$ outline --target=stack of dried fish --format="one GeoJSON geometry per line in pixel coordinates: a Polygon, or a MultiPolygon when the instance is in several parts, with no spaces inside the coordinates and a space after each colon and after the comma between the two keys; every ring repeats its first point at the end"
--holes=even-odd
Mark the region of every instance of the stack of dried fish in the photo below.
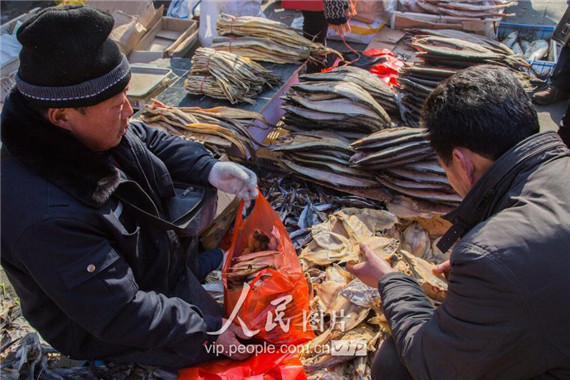
{"type": "Polygon", "coordinates": [[[145,110],[140,117],[143,122],[150,123],[157,123],[167,129],[171,134],[181,136],[202,142],[209,148],[220,155],[224,154],[233,155],[232,148],[234,144],[244,159],[255,159],[254,139],[247,130],[255,121],[257,126],[264,125],[269,129],[269,123],[258,113],[244,110],[225,107],[218,107],[210,109],[203,109],[196,107],[177,107],[167,106],[156,100],[151,104],[145,105],[145,110]]]}
{"type": "Polygon", "coordinates": [[[282,153],[283,157],[278,161],[278,165],[286,171],[322,184],[332,185],[339,188],[363,188],[376,187],[377,183],[371,174],[361,169],[349,167],[349,160],[354,151],[349,145],[349,141],[332,132],[323,131],[292,133],[284,136],[270,149],[282,153]]]}
{"type": "Polygon", "coordinates": [[[395,215],[383,210],[349,208],[337,212],[330,216],[328,221],[313,227],[311,235],[313,239],[302,251],[299,257],[309,282],[311,295],[311,321],[317,337],[306,345],[301,359],[310,378],[317,378],[336,375],[346,378],[355,373],[364,377],[369,375],[371,359],[384,338],[390,333],[387,321],[381,309],[381,302],[377,289],[369,287],[346,271],[344,267],[346,262],[361,262],[360,243],[366,242],[376,254],[389,261],[394,268],[417,279],[425,293],[436,303],[444,300],[448,285],[442,278],[434,276],[431,270],[434,265],[400,248],[406,238],[413,239],[404,246],[422,246],[425,252],[430,244],[429,233],[417,223],[399,220],[395,215]],[[335,344],[345,344],[345,355],[330,355],[339,349],[335,344]],[[364,353],[366,357],[357,357],[355,352],[364,353]],[[414,225],[412,233],[404,234],[410,227],[414,225]]]}
{"type": "Polygon", "coordinates": [[[415,54],[425,62],[440,65],[462,68],[468,67],[479,64],[500,64],[518,70],[530,67],[528,63],[522,56],[513,53],[510,49],[503,45],[498,43],[493,46],[484,45],[479,42],[472,42],[465,39],[454,37],[445,37],[433,35],[418,35],[412,39],[411,46],[419,51],[415,54]]]}
{"type": "Polygon", "coordinates": [[[415,4],[426,13],[442,15],[446,15],[465,18],[473,18],[480,19],[510,16],[514,14],[505,14],[504,9],[516,4],[516,0],[508,0],[504,1],[492,0],[462,0],[458,1],[440,0],[417,0],[415,4]]]}
{"type": "Polygon", "coordinates": [[[529,90],[533,88],[531,83],[532,79],[527,73],[529,65],[525,58],[515,53],[507,46],[499,42],[480,36],[455,30],[435,30],[417,29],[410,32],[419,34],[412,39],[411,46],[418,50],[417,56],[423,61],[412,65],[406,64],[401,68],[398,79],[400,87],[400,99],[402,106],[402,117],[405,123],[412,126],[418,126],[422,107],[427,97],[439,83],[461,69],[480,64],[495,64],[509,67],[514,73],[525,88],[529,90]]]}
{"type": "Polygon", "coordinates": [[[333,130],[346,137],[354,139],[354,133],[365,134],[391,126],[391,119],[382,106],[365,90],[357,84],[344,81],[304,81],[292,86],[283,98],[285,101],[283,107],[286,113],[283,117],[284,127],[289,130],[300,131],[318,129],[326,129],[333,130]]]}
{"type": "Polygon", "coordinates": [[[320,43],[316,43],[303,37],[298,31],[282,23],[264,18],[247,16],[237,17],[225,14],[219,14],[217,22],[217,31],[220,36],[230,35],[234,37],[218,37],[213,40],[212,47],[218,50],[224,50],[258,61],[278,63],[297,63],[309,59],[313,61],[324,62],[328,54],[335,54],[340,57],[339,53],[327,47],[320,43]]]}
{"type": "Polygon", "coordinates": [[[399,109],[396,100],[395,94],[389,86],[375,75],[366,70],[357,67],[349,66],[340,66],[326,73],[322,73],[306,74],[299,77],[303,81],[341,81],[354,83],[366,91],[391,115],[399,115],[399,109]]]}
{"type": "Polygon", "coordinates": [[[365,168],[376,175],[376,180],[384,186],[398,193],[421,199],[449,204],[456,204],[461,201],[461,197],[455,193],[449,184],[444,171],[437,163],[436,155],[430,146],[425,129],[404,127],[397,127],[376,132],[351,144],[357,151],[350,159],[350,163],[355,167],[365,168]]]}
{"type": "Polygon", "coordinates": [[[193,56],[190,74],[185,83],[185,87],[188,93],[196,95],[204,94],[211,97],[229,100],[232,104],[243,102],[255,104],[255,97],[264,90],[265,86],[271,86],[279,83],[281,79],[276,75],[259,64],[252,61],[247,58],[238,56],[229,52],[219,51],[209,48],[198,48],[193,56]]]}

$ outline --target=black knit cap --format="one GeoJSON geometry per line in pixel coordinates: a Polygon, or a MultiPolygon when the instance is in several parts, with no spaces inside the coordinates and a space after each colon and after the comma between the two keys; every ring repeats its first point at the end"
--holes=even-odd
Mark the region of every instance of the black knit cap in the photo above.
{"type": "Polygon", "coordinates": [[[18,30],[17,37],[23,47],[20,53],[20,66],[16,78],[18,91],[31,102],[37,105],[54,108],[83,107],[97,104],[116,95],[126,87],[130,79],[130,67],[126,58],[120,51],[115,42],[108,38],[114,24],[113,16],[97,9],[81,5],[69,5],[61,7],[51,7],[42,10],[23,23],[18,30]]]}

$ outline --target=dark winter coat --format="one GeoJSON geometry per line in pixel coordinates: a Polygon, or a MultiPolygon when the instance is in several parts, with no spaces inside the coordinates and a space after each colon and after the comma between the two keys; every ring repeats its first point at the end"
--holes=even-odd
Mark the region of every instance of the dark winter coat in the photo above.
{"type": "Polygon", "coordinates": [[[131,123],[119,146],[103,154],[91,152],[70,134],[35,115],[24,103],[15,90],[7,100],[2,113],[1,222],[2,265],[21,300],[23,315],[56,350],[77,359],[109,359],[172,367],[188,366],[198,360],[204,342],[212,337],[205,332],[219,330],[222,312],[189,270],[190,251],[195,250],[195,241],[164,221],[170,219],[169,209],[176,198],[173,180],[206,185],[209,172],[216,161],[202,145],[176,138],[141,123],[131,123]]]}
{"type": "Polygon", "coordinates": [[[457,209],[449,216],[454,225],[443,239],[448,246],[461,237],[451,254],[451,270],[446,300],[435,310],[415,281],[400,273],[389,273],[378,282],[384,311],[391,327],[400,356],[414,379],[475,379],[570,378],[570,223],[570,152],[554,132],[545,132],[527,138],[499,158],[474,186],[457,209]]]}

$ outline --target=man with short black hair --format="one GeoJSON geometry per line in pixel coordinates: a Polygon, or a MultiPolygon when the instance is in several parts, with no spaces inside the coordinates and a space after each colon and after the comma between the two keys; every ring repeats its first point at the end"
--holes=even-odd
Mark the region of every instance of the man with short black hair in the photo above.
{"type": "Polygon", "coordinates": [[[462,71],[441,83],[429,96],[424,106],[422,121],[451,185],[464,198],[459,207],[445,217],[454,224],[437,245],[445,253],[456,241],[449,261],[437,267],[436,272],[445,274],[449,281],[446,299],[435,309],[416,281],[392,268],[365,244],[361,245],[366,261],[346,268],[366,283],[379,288],[384,313],[389,322],[393,338],[383,343],[374,361],[372,372],[375,379],[479,379],[570,378],[570,325],[566,317],[570,314],[570,282],[568,278],[570,235],[570,152],[554,131],[540,133],[535,109],[519,82],[507,68],[482,64],[462,71]]]}
{"type": "Polygon", "coordinates": [[[234,324],[217,336],[223,324],[222,309],[202,287],[198,280],[221,263],[222,250],[197,255],[199,231],[212,220],[215,210],[215,188],[235,195],[249,202],[257,196],[255,173],[235,163],[217,161],[203,145],[170,136],[162,131],[128,119],[134,113],[126,95],[130,78],[130,64],[109,36],[113,26],[112,16],[97,9],[76,5],[43,9],[21,25],[16,35],[22,46],[15,87],[7,98],[2,114],[2,166],[1,175],[2,217],[2,266],[20,298],[23,315],[56,350],[75,359],[98,359],[174,368],[184,367],[212,359],[204,347],[214,341],[232,358],[243,359],[245,354],[230,354],[229,347],[243,348],[237,337],[246,338],[234,324]]]}

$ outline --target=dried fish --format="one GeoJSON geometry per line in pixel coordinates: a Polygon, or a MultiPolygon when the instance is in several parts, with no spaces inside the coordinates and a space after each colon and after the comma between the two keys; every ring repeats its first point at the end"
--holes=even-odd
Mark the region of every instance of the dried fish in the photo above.
{"type": "Polygon", "coordinates": [[[197,49],[192,59],[191,75],[185,80],[185,89],[191,94],[198,95],[203,94],[213,97],[227,99],[233,104],[241,102],[255,103],[254,99],[266,86],[270,87],[282,81],[279,77],[259,64],[248,59],[231,53],[202,47],[197,49]]]}
{"type": "Polygon", "coordinates": [[[233,35],[233,39],[217,39],[213,41],[216,48],[222,48],[253,59],[279,63],[291,62],[293,58],[296,62],[308,59],[319,62],[323,62],[328,54],[335,54],[340,57],[340,53],[319,43],[314,42],[305,38],[295,29],[283,23],[265,18],[247,16],[237,17],[221,13],[217,18],[217,31],[220,36],[233,35]]]}

